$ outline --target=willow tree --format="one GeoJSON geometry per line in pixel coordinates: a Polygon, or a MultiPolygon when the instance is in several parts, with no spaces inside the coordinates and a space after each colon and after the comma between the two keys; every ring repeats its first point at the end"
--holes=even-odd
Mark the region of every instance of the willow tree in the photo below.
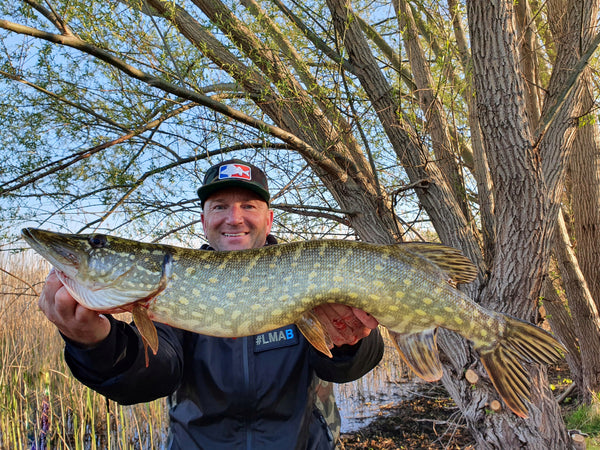
{"type": "MultiPolygon", "coordinates": [[[[554,294],[549,283],[542,287],[553,254],[578,287],[569,299],[572,316],[557,313],[556,332],[572,350],[569,359],[581,385],[598,391],[598,367],[585,362],[599,351],[600,327],[597,310],[597,275],[590,252],[583,273],[563,236],[555,231],[563,205],[573,204],[573,222],[581,240],[596,238],[598,189],[596,123],[589,118],[596,98],[588,65],[599,39],[595,34],[598,1],[513,2],[506,0],[477,0],[422,3],[408,1],[372,2],[333,0],[314,2],[192,0],[187,2],[129,0],[125,2],[77,2],[24,0],[16,5],[3,5],[4,53],[1,65],[4,92],[1,110],[4,120],[2,162],[4,214],[16,221],[30,219],[22,203],[51,204],[57,209],[36,217],[55,221],[61,212],[84,212],[85,227],[117,228],[135,219],[136,229],[193,232],[197,210],[191,194],[181,190],[185,176],[196,181],[213,157],[230,152],[252,154],[256,163],[272,170],[277,188],[275,206],[294,215],[318,217],[306,230],[324,234],[338,224],[364,241],[388,243],[419,236],[414,221],[425,216],[420,232],[434,232],[441,242],[461,249],[480,268],[477,281],[463,288],[474,300],[490,308],[538,323],[541,293],[554,294]],[[587,185],[585,208],[575,200],[587,185]],[[588,158],[594,161],[586,171],[579,170],[588,158]]],[[[549,389],[544,368],[530,367],[533,399],[528,420],[504,410],[490,412],[488,405],[498,396],[468,343],[448,331],[439,339],[445,357],[443,383],[457,403],[478,445],[489,448],[566,448],[570,443],[557,406],[549,389]],[[475,386],[464,380],[467,368],[480,375],[475,386]]],[[[559,313],[566,311],[561,302],[546,302],[559,313]]],[[[289,231],[284,218],[279,230],[289,231]]]]}

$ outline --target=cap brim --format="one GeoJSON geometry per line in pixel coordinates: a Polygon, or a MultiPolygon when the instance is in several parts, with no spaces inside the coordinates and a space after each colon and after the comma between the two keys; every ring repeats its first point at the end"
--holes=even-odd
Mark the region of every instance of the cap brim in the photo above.
{"type": "Polygon", "coordinates": [[[204,185],[198,188],[197,192],[202,204],[214,193],[220,190],[232,187],[238,187],[252,191],[259,195],[265,202],[269,203],[270,199],[270,194],[261,186],[250,181],[231,179],[213,182],[207,185],[204,185]]]}

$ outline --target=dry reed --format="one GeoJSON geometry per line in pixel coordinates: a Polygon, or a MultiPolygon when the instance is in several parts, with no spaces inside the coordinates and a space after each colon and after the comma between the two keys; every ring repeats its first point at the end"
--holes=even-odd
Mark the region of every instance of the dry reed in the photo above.
{"type": "Polygon", "coordinates": [[[147,449],[163,447],[166,440],[167,420],[164,400],[131,406],[122,406],[110,401],[81,384],[71,376],[63,357],[63,343],[55,327],[46,319],[37,306],[38,295],[49,269],[47,263],[34,255],[21,253],[0,258],[0,372],[0,449],[98,449],[147,449]]]}

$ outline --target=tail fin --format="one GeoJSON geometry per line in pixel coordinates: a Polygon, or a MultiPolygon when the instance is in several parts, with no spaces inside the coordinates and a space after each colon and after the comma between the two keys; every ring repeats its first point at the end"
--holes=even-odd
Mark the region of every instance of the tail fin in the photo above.
{"type": "Polygon", "coordinates": [[[507,326],[500,341],[492,348],[478,349],[484,366],[490,377],[494,386],[508,407],[517,415],[524,418],[528,417],[528,409],[526,403],[530,402],[530,376],[522,365],[521,361],[550,364],[563,357],[566,350],[557,340],[544,330],[529,323],[515,318],[506,317],[507,326]]]}

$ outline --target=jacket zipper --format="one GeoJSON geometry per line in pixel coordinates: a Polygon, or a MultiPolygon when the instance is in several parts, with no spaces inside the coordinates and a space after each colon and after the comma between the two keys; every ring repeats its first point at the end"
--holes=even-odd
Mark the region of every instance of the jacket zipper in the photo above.
{"type": "MultiPolygon", "coordinates": [[[[249,337],[242,337],[243,341],[243,354],[242,352],[243,362],[244,388],[246,395],[250,396],[250,378],[249,355],[249,337]]],[[[251,420],[250,416],[247,416],[246,421],[246,447],[248,450],[252,450],[253,439],[253,435],[251,427],[251,420]]]]}

